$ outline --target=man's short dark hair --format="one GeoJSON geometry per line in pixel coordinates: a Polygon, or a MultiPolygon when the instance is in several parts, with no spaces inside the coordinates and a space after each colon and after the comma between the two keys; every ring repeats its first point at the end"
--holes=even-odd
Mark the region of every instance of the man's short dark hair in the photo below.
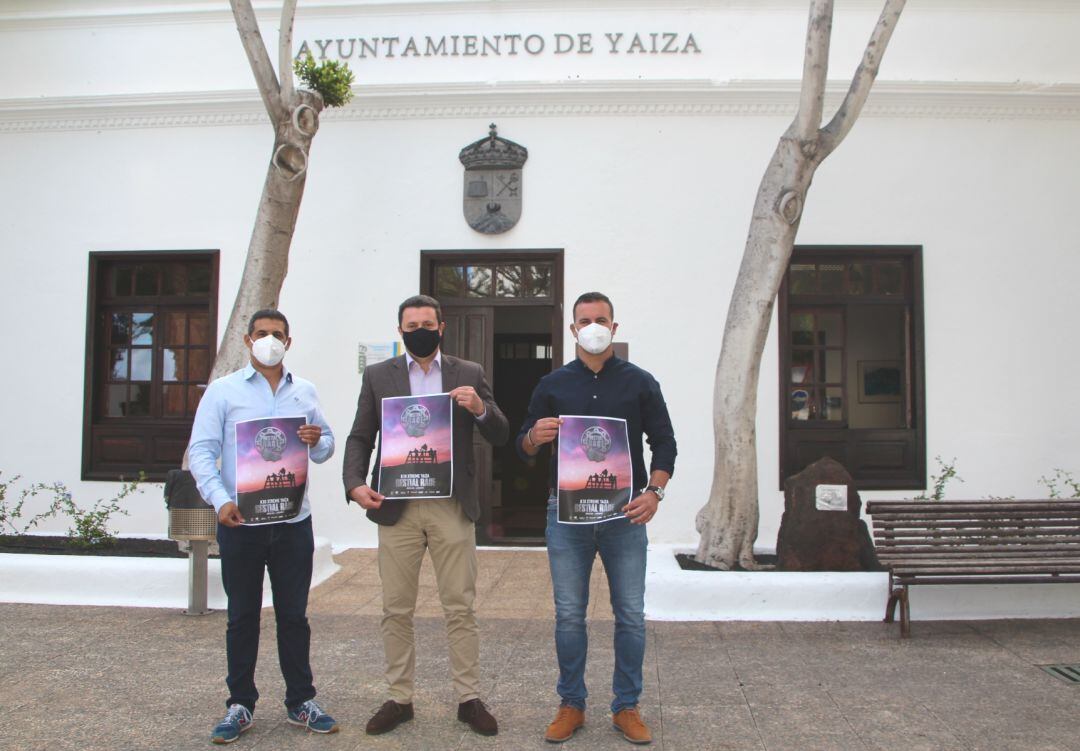
{"type": "Polygon", "coordinates": [[[249,320],[248,327],[248,337],[254,333],[256,320],[267,319],[279,321],[283,323],[286,337],[289,337],[289,324],[287,318],[279,311],[275,309],[262,309],[255,312],[249,320]]]}
{"type": "Polygon", "coordinates": [[[613,305],[609,297],[602,293],[594,291],[584,293],[579,296],[572,307],[572,315],[576,321],[576,309],[578,305],[583,303],[604,302],[608,304],[611,318],[614,321],[614,316],[613,305]]]}
{"type": "Polygon", "coordinates": [[[416,295],[408,298],[400,304],[398,314],[399,327],[403,319],[403,313],[405,309],[410,308],[432,307],[435,310],[437,323],[442,323],[442,316],[440,303],[435,298],[425,295],[416,295]]]}

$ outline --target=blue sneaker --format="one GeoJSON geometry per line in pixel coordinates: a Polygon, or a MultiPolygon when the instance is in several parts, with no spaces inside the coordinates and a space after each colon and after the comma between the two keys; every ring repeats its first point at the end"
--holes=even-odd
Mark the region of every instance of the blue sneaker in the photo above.
{"type": "Polygon", "coordinates": [[[297,726],[304,727],[313,732],[328,734],[337,732],[339,729],[335,720],[321,708],[315,700],[309,700],[294,708],[288,709],[287,718],[289,723],[297,726]]]}
{"type": "Polygon", "coordinates": [[[224,719],[215,726],[211,736],[211,742],[218,744],[226,744],[237,740],[243,732],[250,730],[253,725],[253,718],[251,712],[241,704],[233,704],[228,709],[224,719]]]}

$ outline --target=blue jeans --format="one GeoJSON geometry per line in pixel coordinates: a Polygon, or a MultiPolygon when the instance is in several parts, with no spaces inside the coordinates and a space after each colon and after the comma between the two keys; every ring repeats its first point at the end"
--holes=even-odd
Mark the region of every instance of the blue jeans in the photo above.
{"type": "Polygon", "coordinates": [[[291,709],[316,696],[309,659],[310,631],[306,610],[312,574],[314,545],[310,517],[300,522],[229,528],[219,524],[217,528],[223,585],[228,599],[228,620],[226,643],[228,669],[227,684],[230,694],[225,706],[238,703],[253,711],[259,696],[254,679],[259,644],[264,570],[269,570],[277,628],[277,643],[280,668],[286,685],[285,705],[291,709]]]}
{"type": "Polygon", "coordinates": [[[556,613],[555,640],[560,673],[557,688],[563,704],[584,710],[587,693],[584,678],[588,642],[586,620],[589,597],[589,582],[594,559],[599,554],[607,575],[615,623],[614,638],[615,661],[612,686],[614,696],[611,706],[612,713],[637,705],[642,688],[642,670],[646,641],[644,605],[647,541],[645,525],[634,525],[624,518],[593,525],[559,524],[555,507],[548,506],[546,537],[556,613]]]}

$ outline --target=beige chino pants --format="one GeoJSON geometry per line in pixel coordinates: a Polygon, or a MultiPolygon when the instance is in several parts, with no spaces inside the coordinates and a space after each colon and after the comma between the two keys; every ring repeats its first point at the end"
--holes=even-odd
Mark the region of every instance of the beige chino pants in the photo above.
{"type": "Polygon", "coordinates": [[[381,630],[387,664],[386,673],[390,698],[399,703],[408,704],[414,699],[415,645],[413,619],[417,599],[419,575],[425,550],[429,551],[434,567],[438,590],[445,617],[454,690],[460,703],[479,697],[479,634],[474,608],[477,567],[474,524],[468,519],[455,498],[405,501],[385,501],[406,503],[405,508],[397,523],[391,526],[378,526],[378,559],[383,597],[383,612],[381,630]]]}

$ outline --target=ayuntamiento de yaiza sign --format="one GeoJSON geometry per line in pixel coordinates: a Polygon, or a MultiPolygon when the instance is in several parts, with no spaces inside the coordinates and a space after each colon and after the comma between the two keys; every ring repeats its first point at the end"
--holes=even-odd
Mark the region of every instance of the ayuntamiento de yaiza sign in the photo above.
{"type": "Polygon", "coordinates": [[[333,58],[346,61],[353,59],[443,57],[476,57],[554,54],[577,54],[581,55],[604,54],[698,54],[702,51],[693,33],[667,32],[605,32],[601,34],[581,33],[474,35],[470,34],[397,36],[377,36],[303,40],[297,52],[297,58],[310,54],[318,60],[333,58]]]}

